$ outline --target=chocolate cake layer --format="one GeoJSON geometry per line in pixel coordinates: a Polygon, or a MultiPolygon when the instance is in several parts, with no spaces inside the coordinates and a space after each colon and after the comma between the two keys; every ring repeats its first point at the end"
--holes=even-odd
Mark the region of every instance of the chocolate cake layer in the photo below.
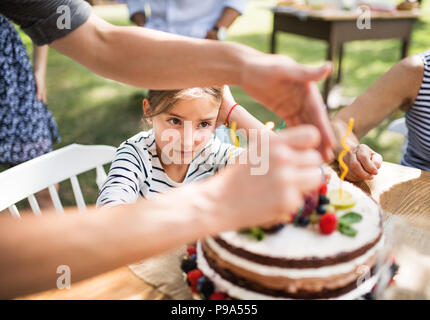
{"type": "Polygon", "coordinates": [[[378,243],[382,236],[382,228],[381,231],[377,237],[372,241],[355,250],[348,252],[341,252],[335,255],[324,258],[314,257],[309,257],[302,259],[291,259],[276,257],[262,255],[253,253],[238,247],[236,247],[228,243],[219,237],[214,238],[217,244],[223,248],[236,255],[243,258],[263,265],[287,268],[316,268],[344,263],[356,258],[364,254],[378,243]]]}
{"type": "MultiPolygon", "coordinates": [[[[357,280],[352,281],[341,287],[333,289],[329,289],[325,288],[317,292],[312,292],[304,290],[299,290],[294,293],[287,292],[284,290],[276,290],[265,287],[251,279],[242,277],[243,276],[238,275],[226,268],[220,268],[216,260],[208,255],[206,251],[203,249],[204,256],[210,268],[220,275],[221,277],[235,285],[243,288],[247,290],[256,292],[270,296],[294,299],[322,299],[335,298],[345,294],[357,288],[357,280]]],[[[376,269],[375,264],[370,270],[371,277],[376,273],[376,269]]]]}
{"type": "MultiPolygon", "coordinates": [[[[291,277],[287,275],[282,275],[270,274],[267,270],[262,273],[234,264],[229,260],[222,259],[217,252],[213,249],[209,243],[201,240],[201,246],[207,258],[216,261],[216,265],[217,269],[227,269],[234,274],[246,279],[250,279],[262,286],[274,290],[282,290],[287,292],[294,293],[299,290],[304,290],[310,292],[319,292],[325,288],[330,289],[334,289],[345,286],[347,284],[358,279],[361,275],[364,267],[370,268],[376,263],[377,257],[377,252],[375,252],[355,264],[353,264],[349,270],[341,272],[334,272],[321,276],[317,275],[319,268],[315,269],[315,273],[302,277],[291,277]]],[[[293,270],[285,268],[285,270],[293,270]]]]}

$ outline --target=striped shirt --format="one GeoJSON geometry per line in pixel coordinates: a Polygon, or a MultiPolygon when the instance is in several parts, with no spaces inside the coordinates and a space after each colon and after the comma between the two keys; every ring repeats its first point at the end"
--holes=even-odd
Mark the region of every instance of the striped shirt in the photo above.
{"type": "Polygon", "coordinates": [[[134,203],[140,196],[149,199],[158,193],[163,193],[167,191],[171,188],[178,187],[189,182],[202,180],[212,175],[229,163],[229,154],[235,157],[244,150],[227,143],[223,143],[213,134],[203,150],[191,161],[184,181],[180,183],[171,180],[162,167],[159,157],[156,150],[156,145],[153,130],[141,132],[122,143],[117,150],[111,165],[108,176],[99,193],[96,206],[110,207],[126,203],[134,203]]]}
{"type": "Polygon", "coordinates": [[[405,120],[408,131],[408,142],[405,154],[403,156],[401,163],[407,166],[418,168],[423,170],[430,171],[430,50],[418,55],[422,58],[424,65],[424,74],[418,95],[415,100],[413,106],[405,113],[405,120]]]}

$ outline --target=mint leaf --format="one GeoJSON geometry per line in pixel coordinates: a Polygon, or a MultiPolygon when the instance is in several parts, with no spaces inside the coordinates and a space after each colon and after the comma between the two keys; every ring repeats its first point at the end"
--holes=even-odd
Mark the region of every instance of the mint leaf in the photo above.
{"type": "Polygon", "coordinates": [[[252,229],[251,227],[252,235],[259,241],[260,241],[264,238],[265,234],[263,230],[261,228],[257,227],[253,227],[252,229]]]}
{"type": "Polygon", "coordinates": [[[256,239],[256,240],[260,241],[264,238],[265,234],[265,233],[261,228],[257,227],[252,227],[254,228],[240,230],[241,235],[242,234],[245,234],[256,239]]]}
{"type": "Polygon", "coordinates": [[[355,212],[348,212],[339,218],[338,221],[343,224],[351,224],[359,222],[362,220],[362,216],[359,214],[355,212]]]}
{"type": "Polygon", "coordinates": [[[298,222],[301,216],[304,211],[304,205],[302,205],[302,206],[296,215],[294,223],[294,226],[298,226],[298,222]]]}
{"type": "Polygon", "coordinates": [[[351,237],[355,237],[357,233],[357,230],[353,228],[348,224],[344,223],[340,223],[339,225],[338,223],[338,231],[343,234],[351,237]]]}

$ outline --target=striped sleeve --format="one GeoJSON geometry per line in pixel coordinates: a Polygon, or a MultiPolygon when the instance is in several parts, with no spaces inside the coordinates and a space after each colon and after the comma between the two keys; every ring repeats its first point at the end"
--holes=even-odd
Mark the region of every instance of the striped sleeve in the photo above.
{"type": "Polygon", "coordinates": [[[99,193],[97,201],[97,207],[111,207],[122,204],[129,203],[134,203],[138,198],[141,192],[140,187],[148,178],[149,167],[150,163],[148,159],[144,159],[145,154],[139,152],[135,145],[127,141],[120,145],[116,152],[115,156],[110,168],[108,176],[99,193]]]}

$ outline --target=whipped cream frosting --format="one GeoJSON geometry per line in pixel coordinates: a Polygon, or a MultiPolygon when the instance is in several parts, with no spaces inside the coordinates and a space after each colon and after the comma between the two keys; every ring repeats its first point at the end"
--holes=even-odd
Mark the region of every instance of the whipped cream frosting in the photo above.
{"type": "Polygon", "coordinates": [[[307,278],[320,278],[329,277],[335,275],[348,273],[352,272],[365,263],[370,258],[377,253],[377,251],[384,245],[384,238],[382,237],[375,246],[364,254],[347,262],[333,265],[316,268],[284,268],[259,264],[235,255],[217,244],[212,238],[206,238],[205,240],[207,244],[221,259],[226,261],[243,269],[251,271],[251,272],[267,276],[280,276],[294,279],[307,278]]]}
{"type": "MultiPolygon", "coordinates": [[[[290,300],[292,299],[276,297],[252,291],[246,289],[238,286],[228,281],[223,278],[209,266],[202,251],[201,244],[197,243],[197,261],[199,269],[208,277],[213,281],[216,291],[224,292],[233,298],[238,298],[244,300],[290,300]]],[[[345,300],[356,299],[371,291],[371,290],[376,283],[380,275],[378,272],[377,274],[363,282],[355,289],[343,295],[330,299],[336,299],[345,300]]]]}
{"type": "MultiPolygon", "coordinates": [[[[352,225],[358,231],[356,237],[350,237],[342,234],[337,230],[329,235],[325,235],[310,227],[305,228],[297,227],[292,224],[288,224],[281,230],[273,234],[267,234],[263,241],[258,241],[236,231],[228,231],[220,234],[219,237],[232,246],[246,250],[257,255],[268,256],[276,258],[293,259],[305,259],[312,258],[323,259],[329,257],[333,257],[341,253],[346,253],[354,251],[374,241],[382,233],[381,216],[379,206],[368,196],[360,189],[348,182],[343,182],[343,189],[348,191],[352,194],[356,201],[356,206],[343,210],[337,210],[337,216],[339,217],[348,212],[354,211],[362,215],[363,219],[359,222],[352,225]]],[[[328,185],[328,189],[338,189],[340,181],[338,177],[333,175],[328,185]]]]}

